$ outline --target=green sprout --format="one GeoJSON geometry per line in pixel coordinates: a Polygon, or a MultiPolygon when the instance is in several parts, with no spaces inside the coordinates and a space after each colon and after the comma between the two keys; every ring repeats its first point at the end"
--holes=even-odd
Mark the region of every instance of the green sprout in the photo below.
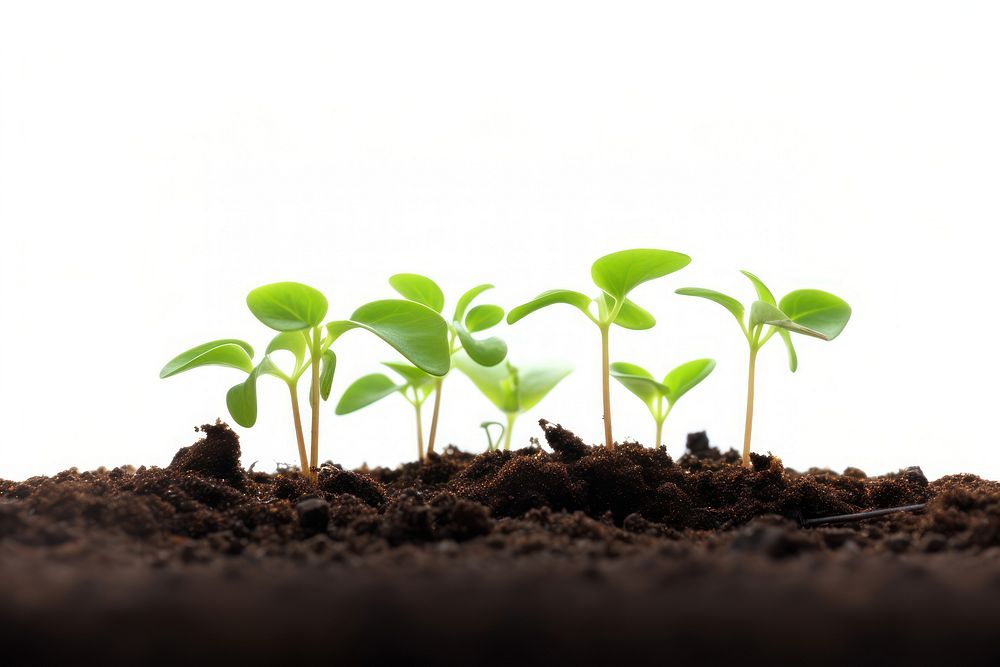
{"type": "Polygon", "coordinates": [[[797,333],[828,341],[837,337],[845,327],[851,317],[851,308],[844,300],[830,293],[813,289],[801,289],[788,293],[778,303],[769,288],[756,276],[746,271],[741,271],[755,287],[758,298],[750,308],[749,317],[745,319],[745,308],[740,302],[729,296],[713,290],[698,288],[684,288],[676,290],[678,294],[704,298],[718,303],[734,315],[749,345],[749,365],[747,399],[742,462],[745,467],[750,467],[750,449],[753,415],[756,358],[759,351],[776,333],[783,339],[787,350],[789,366],[792,372],[797,371],[798,359],[789,333],[797,333]]]}
{"type": "Polygon", "coordinates": [[[486,430],[491,449],[497,448],[502,437],[504,450],[510,449],[513,428],[517,417],[534,407],[563,379],[572,372],[573,367],[565,363],[552,363],[515,366],[509,362],[488,367],[477,363],[466,354],[458,354],[453,359],[454,366],[467,376],[486,398],[492,402],[505,416],[505,424],[500,422],[485,422],[480,426],[486,430]],[[503,429],[494,446],[487,427],[492,424],[499,424],[503,429]]]}
{"type": "Polygon", "coordinates": [[[226,395],[227,407],[234,420],[243,427],[253,427],[257,418],[257,380],[262,375],[271,375],[285,382],[289,391],[302,474],[315,480],[319,459],[319,399],[328,400],[336,367],[337,358],[330,346],[342,335],[353,329],[365,330],[378,336],[424,372],[441,377],[450,370],[450,361],[446,324],[437,313],[420,304],[398,299],[374,301],[357,308],[349,319],[322,324],[328,309],[328,302],[322,293],[311,287],[295,282],[280,282],[259,287],[250,292],[246,300],[249,309],[263,324],[279,332],[271,341],[261,362],[254,366],[252,346],[240,340],[226,339],[205,343],[180,354],[165,365],[159,375],[163,379],[200,366],[217,365],[236,368],[248,374],[247,379],[231,388],[226,395]],[[298,382],[307,372],[310,376],[309,401],[311,412],[310,452],[307,456],[298,396],[298,382]],[[278,350],[290,351],[296,360],[290,371],[282,370],[270,356],[278,350]]]}
{"type": "Polygon", "coordinates": [[[716,363],[713,359],[698,359],[683,364],[670,371],[661,382],[656,381],[650,373],[638,365],[625,362],[612,363],[610,369],[611,375],[647,405],[656,423],[655,449],[662,445],[662,431],[663,425],[678,399],[701,382],[714,370],[716,363]]]}
{"type": "Polygon", "coordinates": [[[374,373],[363,376],[351,384],[345,391],[335,409],[336,415],[345,415],[366,407],[392,394],[398,393],[415,408],[418,455],[418,460],[423,462],[425,458],[424,451],[422,419],[422,406],[434,389],[436,377],[412,365],[395,362],[382,362],[386,366],[396,372],[404,381],[398,382],[381,373],[374,373]]]}
{"type": "MultiPolygon", "coordinates": [[[[504,360],[507,354],[507,344],[498,337],[476,339],[471,335],[494,327],[503,320],[504,310],[499,306],[491,304],[479,305],[469,308],[475,298],[485,291],[494,287],[489,284],[481,284],[467,291],[459,298],[451,321],[448,325],[448,348],[452,356],[463,350],[476,362],[485,366],[495,366],[504,360]]],[[[418,274],[403,273],[390,276],[389,283],[404,298],[423,305],[438,313],[444,310],[445,298],[441,288],[430,278],[418,274]]],[[[442,387],[446,373],[434,380],[434,402],[426,452],[428,456],[434,452],[440,410],[442,387]]]]}
{"type": "Polygon", "coordinates": [[[625,297],[638,285],[680,270],[690,263],[690,256],[675,252],[655,249],[635,249],[616,252],[600,258],[592,264],[591,277],[601,292],[595,299],[576,291],[560,289],[546,291],[534,299],[511,310],[506,321],[513,324],[532,312],[551,305],[560,303],[574,306],[599,328],[601,337],[602,359],[602,382],[605,446],[613,450],[610,393],[609,332],[612,323],[627,329],[642,330],[651,328],[657,323],[653,315],[625,297]],[[596,304],[596,313],[592,311],[592,304],[596,304]]]}
{"type": "Polygon", "coordinates": [[[480,424],[480,426],[484,431],[488,443],[487,452],[497,451],[506,431],[503,423],[494,421],[485,421],[480,424]],[[489,428],[493,426],[499,427],[500,431],[498,437],[494,440],[489,428]]]}

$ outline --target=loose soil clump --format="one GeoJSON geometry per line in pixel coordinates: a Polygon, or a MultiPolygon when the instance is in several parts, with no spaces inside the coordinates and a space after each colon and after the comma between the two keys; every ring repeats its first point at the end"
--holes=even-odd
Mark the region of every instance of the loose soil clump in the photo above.
{"type": "Polygon", "coordinates": [[[563,427],[541,421],[548,451],[541,446],[473,455],[449,448],[426,463],[351,471],[327,463],[314,486],[295,471],[249,472],[241,468],[238,436],[223,423],[202,425],[203,439],[179,451],[167,468],[124,467],[0,482],[0,646],[5,664],[159,664],[204,663],[284,664],[319,658],[340,664],[621,664],[638,660],[718,662],[903,663],[996,664],[1000,654],[1000,484],[964,474],[929,482],[917,467],[874,478],[857,469],[795,472],[772,456],[754,456],[752,469],[741,468],[736,452],[719,452],[702,433],[689,435],[687,452],[675,462],[665,451],[625,442],[613,450],[587,445],[563,427]],[[861,522],[806,528],[803,520],[917,503],[926,508],[861,522]]]}

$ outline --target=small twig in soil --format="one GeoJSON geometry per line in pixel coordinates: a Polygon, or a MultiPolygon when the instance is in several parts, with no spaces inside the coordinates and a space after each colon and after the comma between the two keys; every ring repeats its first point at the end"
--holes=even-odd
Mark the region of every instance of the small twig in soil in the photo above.
{"type": "Polygon", "coordinates": [[[926,503],[915,504],[848,514],[814,518],[810,519],[805,519],[801,522],[803,527],[809,527],[826,524],[851,522],[880,517],[894,513],[908,511],[917,511],[925,509],[926,503]]]}

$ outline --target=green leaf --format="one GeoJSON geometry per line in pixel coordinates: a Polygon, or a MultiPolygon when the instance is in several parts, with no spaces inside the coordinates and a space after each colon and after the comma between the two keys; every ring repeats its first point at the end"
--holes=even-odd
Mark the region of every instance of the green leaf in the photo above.
{"type": "Polygon", "coordinates": [[[405,380],[407,385],[417,387],[432,383],[435,379],[435,377],[416,367],[409,364],[397,362],[382,362],[384,366],[389,368],[398,374],[405,380]]]}
{"type": "Polygon", "coordinates": [[[503,361],[507,354],[507,345],[503,340],[497,337],[492,337],[482,340],[474,339],[460,322],[454,322],[454,327],[462,346],[465,351],[475,362],[485,366],[494,366],[503,361]]]}
{"type": "Polygon", "coordinates": [[[713,359],[699,359],[687,362],[675,368],[665,376],[663,383],[668,389],[666,397],[671,406],[682,396],[702,381],[714,370],[716,363],[713,359]]]}
{"type": "Polygon", "coordinates": [[[290,352],[295,356],[295,367],[292,374],[302,366],[307,348],[307,343],[305,331],[288,331],[277,334],[270,342],[266,350],[266,354],[270,354],[275,351],[282,350],[290,352]]]}
{"type": "Polygon", "coordinates": [[[500,411],[507,413],[518,411],[518,403],[516,391],[516,385],[512,380],[512,374],[508,363],[503,363],[488,367],[476,363],[467,354],[460,352],[454,356],[454,364],[463,374],[467,376],[486,398],[496,406],[500,411]]]}
{"type": "Polygon", "coordinates": [[[785,345],[787,351],[789,367],[792,373],[796,372],[798,363],[797,356],[790,334],[786,329],[778,329],[778,334],[782,339],[785,345]]]}
{"type": "Polygon", "coordinates": [[[751,330],[763,325],[774,326],[794,332],[826,340],[830,340],[824,333],[798,324],[791,320],[786,313],[775,306],[759,300],[752,304],[749,322],[749,326],[751,330]]]}
{"type": "Polygon", "coordinates": [[[615,362],[610,365],[610,375],[643,401],[652,412],[656,410],[656,401],[659,397],[668,395],[669,390],[665,385],[656,381],[649,372],[637,365],[625,362],[615,362]]]}
{"type": "Polygon", "coordinates": [[[691,262],[690,256],[671,251],[654,249],[634,249],[616,252],[600,258],[592,265],[591,275],[597,286],[618,301],[622,300],[635,287],[647,281],[662,277],[683,268],[691,262]]]}
{"type": "Polygon", "coordinates": [[[515,369],[517,377],[518,412],[524,412],[534,407],[560,382],[572,372],[574,368],[571,364],[560,362],[520,366],[515,369]]]}
{"type": "Polygon", "coordinates": [[[457,303],[455,312],[452,321],[462,321],[465,315],[467,308],[476,297],[483,292],[493,288],[493,284],[482,284],[470,289],[461,296],[457,303]]]}
{"type": "Polygon", "coordinates": [[[333,351],[328,349],[323,354],[321,358],[320,387],[320,392],[322,400],[328,400],[331,391],[337,363],[337,358],[333,351]]]}
{"type": "MultiPolygon", "coordinates": [[[[630,330],[645,330],[654,327],[656,323],[655,317],[650,313],[630,300],[625,298],[621,309],[616,317],[614,324],[630,330]]],[[[614,306],[614,298],[607,294],[602,292],[601,296],[597,298],[602,302],[602,312],[610,312],[614,306]]]]}
{"type": "Polygon", "coordinates": [[[503,319],[504,315],[504,311],[500,306],[489,304],[474,306],[468,313],[465,319],[465,327],[470,333],[474,333],[488,329],[500,323],[503,319]]]}
{"type": "Polygon", "coordinates": [[[259,287],[251,291],[247,297],[247,304],[254,316],[267,326],[278,331],[296,331],[316,326],[322,323],[328,309],[327,299],[317,290],[304,284],[293,282],[280,282],[259,287]]]}
{"type": "Polygon", "coordinates": [[[758,299],[772,305],[777,305],[777,302],[773,294],[765,284],[755,275],[745,270],[741,270],[741,273],[749,279],[753,285],[758,296],[758,299]]]}
{"type": "Polygon", "coordinates": [[[851,316],[851,308],[844,300],[830,293],[813,289],[803,289],[791,292],[781,299],[780,308],[794,323],[820,333],[826,340],[833,340],[843,331],[851,316]]]}
{"type": "Polygon", "coordinates": [[[715,302],[721,305],[734,315],[739,323],[743,326],[743,321],[745,310],[744,306],[740,302],[734,298],[717,291],[703,288],[682,288],[676,290],[676,294],[699,297],[715,302]]]}
{"type": "Polygon", "coordinates": [[[240,425],[247,428],[254,426],[257,418],[257,395],[256,384],[259,377],[263,374],[275,374],[276,368],[270,358],[265,356],[261,363],[256,366],[245,381],[234,386],[227,392],[226,400],[228,409],[233,419],[240,425]]]}
{"type": "Polygon", "coordinates": [[[400,294],[407,299],[424,305],[439,313],[443,310],[445,299],[443,292],[435,282],[429,278],[418,274],[406,273],[400,273],[389,278],[390,285],[400,294]]]}
{"type": "Polygon", "coordinates": [[[529,314],[546,307],[556,304],[567,304],[577,308],[590,318],[593,318],[588,309],[593,299],[581,293],[569,290],[556,289],[544,292],[528,302],[512,309],[508,312],[507,323],[513,324],[529,314]]]}
{"type": "Polygon", "coordinates": [[[444,376],[450,368],[450,351],[448,343],[448,328],[441,316],[426,306],[406,300],[391,299],[372,302],[359,307],[352,315],[351,320],[336,321],[326,324],[333,341],[346,331],[356,328],[362,328],[380,337],[416,366],[435,376],[444,376]]]}
{"type": "Polygon", "coordinates": [[[402,386],[398,385],[385,375],[380,373],[375,373],[363,376],[351,384],[345,391],[337,405],[335,411],[337,415],[345,415],[370,405],[400,390],[402,386]]]}
{"type": "Polygon", "coordinates": [[[163,379],[200,366],[215,365],[236,368],[249,373],[253,370],[252,356],[254,351],[248,343],[235,339],[221,339],[197,346],[180,354],[171,360],[161,369],[159,377],[163,379]]]}

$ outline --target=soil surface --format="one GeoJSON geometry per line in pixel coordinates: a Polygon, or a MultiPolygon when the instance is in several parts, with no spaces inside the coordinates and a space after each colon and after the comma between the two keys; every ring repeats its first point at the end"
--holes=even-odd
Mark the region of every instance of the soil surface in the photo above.
{"type": "Polygon", "coordinates": [[[0,482],[0,660],[1,664],[373,664],[498,665],[787,663],[1000,665],[1000,484],[968,474],[928,481],[918,467],[872,478],[858,469],[791,471],[773,456],[754,456],[752,471],[738,467],[736,452],[720,453],[703,434],[691,434],[683,458],[627,442],[612,451],[585,445],[569,431],[542,421],[547,446],[473,456],[450,448],[424,465],[353,471],[326,464],[315,487],[294,471],[271,474],[243,470],[237,435],[221,422],[200,427],[205,437],[179,451],[168,468],[124,467],[0,482]],[[808,519],[920,503],[925,509],[841,524],[803,527],[808,519]]]}

